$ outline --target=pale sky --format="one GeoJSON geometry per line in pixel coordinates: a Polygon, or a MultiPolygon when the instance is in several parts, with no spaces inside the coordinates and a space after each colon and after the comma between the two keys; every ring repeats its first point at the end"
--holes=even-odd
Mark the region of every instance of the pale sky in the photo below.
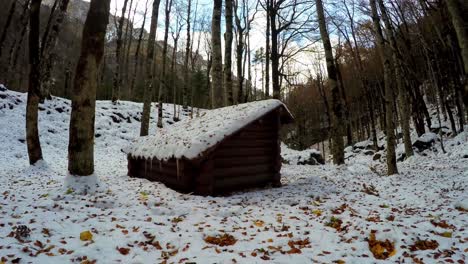
{"type": "MultiPolygon", "coordinates": [[[[265,36],[266,20],[264,12],[258,12],[252,26],[250,34],[251,48],[251,58],[252,60],[255,50],[265,46],[265,36]]],[[[306,76],[311,72],[315,72],[313,64],[313,61],[316,61],[317,55],[307,54],[302,53],[297,56],[297,63],[294,63],[291,67],[301,72],[300,79],[305,80],[306,76]]],[[[149,27],[151,16],[151,9],[153,0],[133,0],[132,13],[136,3],[137,11],[135,21],[134,20],[135,27],[140,27],[142,22],[146,2],[148,2],[148,8],[145,28],[149,31],[149,27]]],[[[208,13],[210,20],[213,4],[213,0],[192,0],[192,20],[193,20],[195,4],[198,1],[198,10],[197,19],[201,19],[202,12],[208,13]]],[[[157,36],[157,40],[162,40],[164,32],[164,8],[165,0],[161,0],[159,11],[159,16],[157,36]]],[[[125,0],[111,0],[111,13],[120,16],[124,1],[125,0]]],[[[257,71],[257,85],[260,86],[261,78],[261,72],[260,65],[252,71],[252,75],[255,75],[254,71],[257,71]]],[[[185,26],[181,33],[180,44],[185,43],[185,26]]],[[[200,54],[205,57],[205,52],[203,48],[203,39],[200,49],[200,54]]],[[[196,42],[200,34],[196,32],[193,33],[196,42]]],[[[171,20],[175,25],[175,14],[173,11],[171,20]]],[[[319,42],[320,45],[315,45],[319,51],[321,49],[321,42],[319,42]]],[[[236,73],[235,62],[233,64],[233,72],[236,73]]],[[[235,40],[233,43],[233,52],[235,52],[235,40]]],[[[251,1],[254,9],[256,1],[251,1]]],[[[223,51],[224,49],[224,38],[222,38],[223,51]]],[[[221,25],[224,29],[224,20],[221,25]]],[[[172,41],[171,37],[169,37],[170,44],[172,41]]],[[[235,54],[233,54],[233,60],[235,60],[235,54]]],[[[131,0],[128,0],[129,5],[131,0]]],[[[180,2],[185,3],[185,1],[180,2]]]]}

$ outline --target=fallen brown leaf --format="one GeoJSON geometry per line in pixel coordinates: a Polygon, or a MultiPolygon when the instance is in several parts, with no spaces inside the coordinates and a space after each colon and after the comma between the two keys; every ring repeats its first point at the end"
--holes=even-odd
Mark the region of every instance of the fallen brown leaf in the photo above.
{"type": "Polygon", "coordinates": [[[116,249],[118,250],[120,254],[124,255],[128,255],[130,251],[130,248],[123,248],[123,247],[121,248],[117,247],[116,249]]]}
{"type": "Polygon", "coordinates": [[[414,243],[414,244],[410,246],[410,250],[412,251],[423,250],[432,250],[436,249],[439,245],[437,241],[433,240],[419,240],[414,243]]]}
{"type": "Polygon", "coordinates": [[[368,239],[368,243],[370,251],[371,251],[376,259],[386,259],[396,254],[396,250],[393,242],[389,241],[388,239],[384,241],[382,241],[376,240],[375,235],[376,231],[372,230],[368,239]]]}
{"type": "Polygon", "coordinates": [[[217,245],[223,247],[223,246],[227,246],[234,245],[237,241],[233,236],[225,233],[226,234],[214,236],[208,236],[204,238],[204,241],[207,243],[217,245]]]}

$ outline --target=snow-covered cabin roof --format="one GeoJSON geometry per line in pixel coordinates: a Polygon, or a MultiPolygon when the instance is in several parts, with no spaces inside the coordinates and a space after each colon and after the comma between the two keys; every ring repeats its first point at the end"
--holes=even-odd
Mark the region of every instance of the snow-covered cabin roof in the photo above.
{"type": "Polygon", "coordinates": [[[268,100],[258,101],[204,111],[200,116],[192,119],[186,119],[173,125],[168,128],[159,130],[156,135],[147,136],[139,138],[129,147],[127,153],[134,157],[152,158],[156,158],[160,160],[166,160],[172,158],[182,158],[193,159],[198,157],[205,151],[214,146],[228,136],[233,134],[263,116],[280,107],[284,109],[283,113],[287,121],[292,121],[292,116],[285,105],[280,101],[273,98],[268,100]]]}

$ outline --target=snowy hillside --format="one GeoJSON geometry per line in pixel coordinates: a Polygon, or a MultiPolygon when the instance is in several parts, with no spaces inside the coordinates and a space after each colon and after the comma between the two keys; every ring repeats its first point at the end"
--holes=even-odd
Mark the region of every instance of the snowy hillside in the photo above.
{"type": "MultiPolygon", "coordinates": [[[[95,152],[96,174],[101,181],[101,188],[96,194],[85,196],[78,195],[63,186],[67,171],[67,153],[70,104],[68,100],[56,98],[41,105],[39,124],[45,162],[29,168],[25,140],[24,118],[26,94],[7,91],[0,92],[0,262],[39,263],[121,263],[339,263],[436,263],[441,262],[466,263],[468,248],[468,136],[466,132],[444,142],[447,151],[444,155],[437,145],[399,164],[400,175],[384,177],[385,164],[362,151],[348,152],[347,165],[338,167],[328,164],[319,166],[299,165],[284,165],[282,172],[283,187],[249,190],[226,197],[203,197],[177,193],[161,184],[127,177],[127,157],[122,150],[139,134],[141,104],[124,102],[114,105],[107,101],[97,101],[95,152]],[[377,260],[374,254],[390,256],[385,260],[377,260]]],[[[165,125],[169,129],[172,122],[172,105],[165,109],[165,125]]],[[[157,134],[155,120],[151,119],[151,134],[157,134]]],[[[156,116],[157,108],[153,107],[152,117],[156,116]]],[[[296,159],[296,153],[288,152],[296,159]]]]}

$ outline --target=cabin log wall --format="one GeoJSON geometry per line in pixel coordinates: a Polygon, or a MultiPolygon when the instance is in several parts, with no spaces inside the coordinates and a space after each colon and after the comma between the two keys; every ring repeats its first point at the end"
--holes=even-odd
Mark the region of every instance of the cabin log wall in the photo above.
{"type": "Polygon", "coordinates": [[[277,119],[279,120],[278,112],[274,111],[254,122],[221,143],[217,148],[212,157],[214,164],[213,172],[214,188],[214,193],[223,193],[244,188],[259,187],[263,186],[274,181],[276,172],[276,168],[278,137],[277,119]]]}
{"type": "MultiPolygon", "coordinates": [[[[166,161],[160,161],[156,158],[148,159],[128,156],[128,175],[132,177],[145,178],[152,181],[159,181],[172,188],[182,192],[191,192],[202,195],[218,195],[245,188],[262,187],[269,183],[280,187],[281,151],[279,136],[280,127],[284,121],[281,117],[284,115],[283,108],[277,108],[236,132],[229,136],[194,160],[181,159],[177,160],[173,158],[166,161]]],[[[292,120],[291,116],[287,113],[286,117],[292,120]]]]}

